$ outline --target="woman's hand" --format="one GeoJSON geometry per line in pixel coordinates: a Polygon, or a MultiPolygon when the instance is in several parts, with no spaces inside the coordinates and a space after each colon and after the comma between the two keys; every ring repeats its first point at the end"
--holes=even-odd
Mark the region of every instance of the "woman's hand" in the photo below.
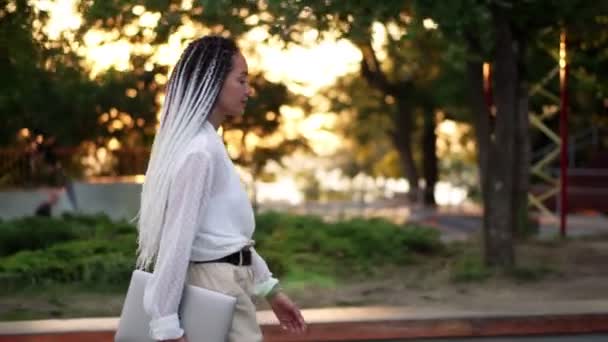
{"type": "Polygon", "coordinates": [[[306,324],[298,307],[291,301],[287,295],[281,292],[279,292],[270,298],[269,297],[269,302],[274,312],[280,323],[281,327],[295,333],[302,333],[306,331],[306,324]]]}

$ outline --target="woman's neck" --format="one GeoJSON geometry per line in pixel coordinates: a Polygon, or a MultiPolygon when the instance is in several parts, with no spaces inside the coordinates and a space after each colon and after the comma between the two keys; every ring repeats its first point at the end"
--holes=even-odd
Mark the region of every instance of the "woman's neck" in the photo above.
{"type": "Polygon", "coordinates": [[[224,119],[223,115],[222,115],[217,112],[212,112],[209,116],[207,120],[210,122],[215,129],[216,130],[220,127],[224,120],[224,119]]]}

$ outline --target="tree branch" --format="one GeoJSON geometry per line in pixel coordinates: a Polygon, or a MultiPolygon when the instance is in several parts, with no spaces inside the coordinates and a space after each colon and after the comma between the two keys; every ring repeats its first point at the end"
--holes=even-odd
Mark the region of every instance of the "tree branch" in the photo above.
{"type": "Polygon", "coordinates": [[[363,56],[361,64],[361,72],[363,77],[374,87],[386,94],[396,95],[396,89],[395,85],[390,83],[382,71],[375,52],[369,42],[366,42],[358,45],[363,56]]]}

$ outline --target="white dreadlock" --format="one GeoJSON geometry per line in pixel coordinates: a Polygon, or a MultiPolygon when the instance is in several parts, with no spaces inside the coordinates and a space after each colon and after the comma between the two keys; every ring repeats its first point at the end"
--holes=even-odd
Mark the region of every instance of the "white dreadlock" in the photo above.
{"type": "Polygon", "coordinates": [[[198,133],[210,114],[216,102],[223,83],[231,67],[232,57],[237,50],[235,45],[230,39],[215,36],[202,38],[192,42],[185,50],[174,68],[167,86],[167,91],[161,112],[161,121],[160,128],[154,140],[142,190],[140,210],[138,214],[138,249],[137,268],[147,269],[157,257],[163,230],[170,186],[179,154],[198,133]]]}

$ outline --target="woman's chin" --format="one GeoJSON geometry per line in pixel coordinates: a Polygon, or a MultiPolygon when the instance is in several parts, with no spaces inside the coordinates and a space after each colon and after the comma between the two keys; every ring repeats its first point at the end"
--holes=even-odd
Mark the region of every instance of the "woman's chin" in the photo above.
{"type": "Polygon", "coordinates": [[[237,118],[243,116],[245,112],[245,110],[244,108],[238,111],[234,111],[229,114],[225,115],[231,118],[237,118]]]}
{"type": "Polygon", "coordinates": [[[233,122],[239,122],[241,117],[243,117],[243,115],[239,114],[225,114],[224,117],[224,121],[229,122],[235,123],[233,122]]]}

